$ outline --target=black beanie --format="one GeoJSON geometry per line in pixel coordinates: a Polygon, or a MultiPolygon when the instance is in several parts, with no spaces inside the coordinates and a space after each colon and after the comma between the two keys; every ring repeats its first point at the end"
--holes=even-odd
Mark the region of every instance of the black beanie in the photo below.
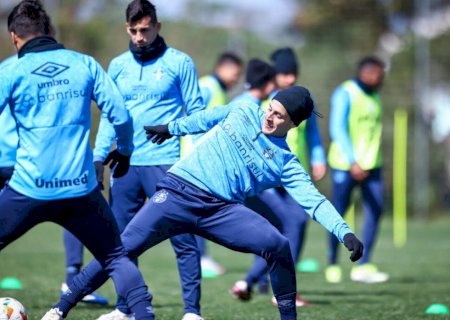
{"type": "Polygon", "coordinates": [[[262,88],[270,81],[275,78],[275,71],[271,65],[261,60],[257,59],[252,59],[247,63],[246,76],[246,83],[250,89],[257,88],[262,88]]]}
{"type": "Polygon", "coordinates": [[[290,74],[292,73],[296,75],[298,74],[298,65],[295,53],[291,48],[282,48],[275,51],[271,54],[271,59],[273,62],[274,67],[277,73],[286,73],[290,74]]]}
{"type": "Polygon", "coordinates": [[[297,126],[304,120],[310,118],[314,108],[314,103],[311,97],[310,92],[306,88],[299,86],[293,86],[286,89],[281,90],[275,95],[273,99],[276,100],[282,104],[290,116],[293,123],[297,126]]]}

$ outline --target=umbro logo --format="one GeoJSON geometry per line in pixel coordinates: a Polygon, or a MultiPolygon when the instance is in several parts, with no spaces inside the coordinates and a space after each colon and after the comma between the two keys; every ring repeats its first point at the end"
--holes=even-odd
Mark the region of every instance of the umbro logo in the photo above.
{"type": "Polygon", "coordinates": [[[52,78],[62,73],[68,69],[69,69],[69,66],[62,65],[55,63],[51,62],[47,62],[39,67],[30,73],[37,75],[42,76],[49,78],[52,78]]]}

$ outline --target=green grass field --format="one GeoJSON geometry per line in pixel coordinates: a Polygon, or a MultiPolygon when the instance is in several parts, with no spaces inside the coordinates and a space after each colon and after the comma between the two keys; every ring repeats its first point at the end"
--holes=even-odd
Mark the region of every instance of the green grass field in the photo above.
{"type": "MultiPolygon", "coordinates": [[[[450,218],[442,218],[429,221],[410,221],[408,243],[403,249],[393,248],[391,224],[386,216],[384,222],[373,261],[392,276],[388,283],[369,285],[350,282],[348,275],[351,265],[346,252],[341,249],[341,263],[345,272],[345,282],[335,285],[327,284],[322,274],[326,257],[325,231],[316,223],[310,223],[303,258],[318,259],[322,270],[317,273],[297,273],[298,287],[304,298],[312,302],[312,306],[298,309],[299,319],[403,319],[450,319],[450,315],[426,315],[424,311],[431,303],[441,303],[450,308],[450,218]]],[[[24,284],[24,290],[0,290],[0,296],[10,296],[18,299],[25,305],[32,320],[39,319],[58,298],[60,285],[64,277],[64,259],[61,228],[52,224],[47,223],[37,227],[0,253],[0,279],[9,276],[18,277],[24,284]]],[[[270,296],[256,296],[249,303],[240,303],[228,292],[233,282],[243,277],[252,260],[251,256],[230,251],[216,245],[211,245],[210,249],[216,259],[228,269],[220,278],[204,279],[202,289],[202,308],[204,319],[238,319],[261,320],[278,318],[278,310],[270,305],[270,296]]],[[[158,319],[181,319],[183,312],[178,275],[173,251],[167,241],[144,254],[140,261],[140,267],[154,296],[155,311],[158,319]]],[[[94,319],[101,314],[112,310],[113,306],[97,307],[80,304],[70,314],[68,319],[94,319]]],[[[115,297],[112,283],[108,283],[98,291],[114,303],[115,297]]]]}

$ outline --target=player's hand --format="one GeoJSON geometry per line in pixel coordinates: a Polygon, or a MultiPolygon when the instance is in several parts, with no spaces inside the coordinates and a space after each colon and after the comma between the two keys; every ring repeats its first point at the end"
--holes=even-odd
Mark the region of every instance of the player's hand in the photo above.
{"type": "Polygon", "coordinates": [[[347,249],[352,252],[351,257],[350,255],[350,260],[354,262],[360,259],[363,253],[363,245],[357,237],[352,233],[347,233],[344,237],[344,244],[347,249]]]}
{"type": "Polygon", "coordinates": [[[322,179],[325,176],[326,172],[326,165],[324,164],[316,164],[312,165],[312,177],[314,181],[318,181],[322,179]]]}
{"type": "Polygon", "coordinates": [[[367,170],[363,170],[359,165],[359,164],[355,162],[355,163],[352,164],[350,169],[350,173],[353,179],[357,181],[362,181],[368,177],[369,173],[367,170]]]}
{"type": "Polygon", "coordinates": [[[164,141],[173,137],[172,133],[171,135],[168,128],[168,124],[164,124],[166,125],[147,126],[143,126],[146,132],[147,139],[159,145],[164,142],[164,141]]]}
{"type": "Polygon", "coordinates": [[[132,156],[127,156],[123,155],[116,149],[112,151],[111,151],[106,158],[103,163],[103,165],[108,165],[106,164],[110,163],[109,167],[113,172],[113,176],[114,178],[118,178],[124,176],[127,172],[129,168],[130,164],[130,157],[132,156]]]}
{"type": "Polygon", "coordinates": [[[103,184],[104,174],[104,166],[102,161],[94,161],[94,165],[96,174],[96,178],[100,188],[100,190],[103,190],[104,188],[103,184]]]}

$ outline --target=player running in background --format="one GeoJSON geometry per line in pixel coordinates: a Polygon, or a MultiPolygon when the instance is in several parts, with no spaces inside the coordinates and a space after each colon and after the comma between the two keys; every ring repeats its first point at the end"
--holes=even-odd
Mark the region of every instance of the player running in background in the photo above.
{"type": "MultiPolygon", "coordinates": [[[[332,172],[333,203],[341,216],[345,213],[351,201],[351,192],[358,184],[361,188],[364,210],[364,224],[362,230],[362,238],[365,250],[359,265],[351,269],[351,280],[366,283],[373,283],[384,282],[388,280],[388,274],[379,271],[374,264],[369,263],[378,230],[379,221],[383,208],[382,157],[381,153],[382,129],[382,104],[378,92],[382,85],[384,74],[384,63],[376,57],[366,57],[359,62],[356,77],[341,84],[334,92],[331,98],[330,129],[331,142],[328,159],[332,172]]],[[[327,281],[333,283],[342,282],[342,272],[340,267],[337,263],[337,239],[330,233],[329,240],[328,267],[325,273],[327,281]]]]}
{"type": "MultiPolygon", "coordinates": [[[[112,212],[98,189],[89,142],[91,119],[90,109],[92,98],[113,124],[118,135],[117,147],[107,159],[117,162],[114,173],[119,176],[127,171],[132,148],[132,124],[119,92],[111,80],[96,61],[91,57],[66,49],[51,36],[54,30],[49,17],[39,1],[25,0],[14,7],[8,17],[7,24],[18,59],[4,67],[0,76],[0,114],[8,105],[15,120],[18,137],[18,145],[12,177],[0,194],[0,250],[21,236],[37,224],[47,221],[57,223],[77,236],[100,262],[115,283],[118,294],[123,295],[139,319],[153,319],[150,295],[139,270],[126,256],[112,212]]],[[[59,308],[52,308],[42,319],[57,319],[67,316],[59,308]]]]}
{"type": "MultiPolygon", "coordinates": [[[[134,148],[130,161],[130,169],[123,177],[117,178],[112,177],[110,181],[110,204],[119,226],[119,231],[123,231],[128,223],[144,204],[146,199],[151,197],[155,192],[157,183],[174,163],[180,159],[180,142],[178,138],[161,145],[148,143],[144,131],[140,129],[146,124],[155,124],[174,120],[182,116],[184,106],[186,114],[192,114],[204,108],[195,67],[191,58],[186,54],[168,46],[159,34],[161,25],[157,18],[155,5],[146,0],[134,0],[126,7],[126,29],[130,37],[129,50],[113,59],[109,65],[108,72],[120,91],[131,116],[135,130],[133,138],[134,148]]],[[[185,315],[183,319],[190,320],[202,319],[200,315],[200,290],[201,280],[200,257],[195,237],[191,234],[182,234],[170,239],[176,254],[181,281],[185,315]]],[[[112,124],[102,115],[95,143],[94,162],[100,182],[103,180],[103,162],[108,153],[115,138],[115,134],[112,124]]],[[[131,311],[122,297],[118,297],[116,309],[109,313],[101,316],[99,320],[133,319],[131,311]]]]}
{"type": "MultiPolygon", "coordinates": [[[[203,101],[207,108],[226,105],[228,103],[227,92],[233,88],[238,82],[241,76],[243,65],[241,58],[232,52],[224,52],[219,57],[216,63],[213,73],[202,77],[199,79],[199,83],[203,99],[203,101]]],[[[202,277],[215,277],[225,272],[225,269],[212,258],[209,254],[205,240],[201,236],[196,236],[201,256],[201,263],[202,277]]]]}
{"type": "MultiPolygon", "coordinates": [[[[130,256],[138,256],[158,243],[177,234],[192,232],[233,250],[262,255],[270,266],[272,287],[277,300],[281,319],[286,320],[296,319],[296,275],[288,240],[268,221],[259,214],[244,206],[245,199],[266,189],[281,185],[298,201],[313,218],[338,237],[352,253],[350,257],[352,261],[358,260],[362,253],[362,244],[355,236],[328,200],[318,192],[296,157],[289,150],[285,139],[287,132],[312,115],[314,105],[308,90],[302,87],[293,87],[281,91],[274,97],[266,113],[256,104],[246,101],[236,102],[220,108],[214,108],[172,121],[167,125],[146,126],[147,136],[153,143],[160,144],[174,136],[207,132],[197,143],[196,148],[170,168],[167,175],[158,184],[158,190],[128,224],[121,236],[130,256]]],[[[72,282],[74,294],[69,296],[73,305],[85,294],[101,285],[108,279],[99,262],[93,259],[72,282]]]]}

